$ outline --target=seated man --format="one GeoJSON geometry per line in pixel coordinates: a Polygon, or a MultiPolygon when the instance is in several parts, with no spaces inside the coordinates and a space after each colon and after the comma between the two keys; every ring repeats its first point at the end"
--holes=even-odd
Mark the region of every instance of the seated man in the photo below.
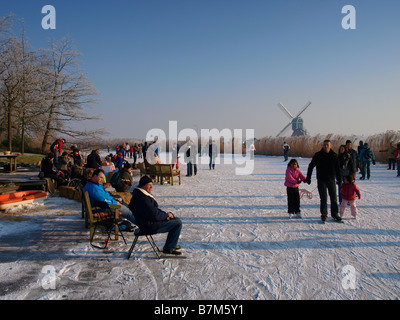
{"type": "Polygon", "coordinates": [[[105,176],[103,169],[96,169],[93,173],[92,178],[89,180],[87,182],[83,189],[83,190],[88,192],[90,200],[92,206],[95,206],[95,201],[105,202],[110,205],[121,205],[121,208],[117,209],[121,212],[122,217],[130,221],[131,223],[136,224],[135,219],[131,211],[125,206],[116,200],[114,198],[105,188],[103,185],[103,180],[105,176]]]}
{"type": "Polygon", "coordinates": [[[52,179],[56,181],[56,186],[57,188],[62,185],[66,185],[66,182],[60,173],[56,168],[54,164],[54,153],[50,152],[49,152],[46,157],[42,160],[40,169],[39,178],[48,178],[52,179]]]}
{"type": "Polygon", "coordinates": [[[129,207],[135,217],[136,225],[140,228],[142,232],[150,234],[164,233],[168,232],[167,240],[163,249],[163,253],[177,255],[181,255],[180,248],[177,244],[180,234],[182,226],[181,220],[173,215],[171,212],[166,212],[158,208],[158,204],[151,193],[153,185],[151,178],[147,176],[144,176],[140,179],[138,187],[132,193],[131,201],[129,207]]]}
{"type": "Polygon", "coordinates": [[[131,172],[131,166],[127,161],[120,170],[118,174],[120,175],[120,179],[118,179],[117,184],[118,185],[113,186],[117,192],[125,192],[132,186],[133,180],[131,172]]]}

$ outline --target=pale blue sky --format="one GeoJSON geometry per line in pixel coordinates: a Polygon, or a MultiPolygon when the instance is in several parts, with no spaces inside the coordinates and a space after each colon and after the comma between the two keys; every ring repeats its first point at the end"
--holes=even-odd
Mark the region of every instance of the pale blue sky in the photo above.
{"type": "Polygon", "coordinates": [[[178,121],[178,128],[255,129],[255,137],[274,136],[290,121],[276,105],[281,101],[295,115],[309,99],[313,103],[303,115],[305,126],[311,135],[333,133],[365,135],[400,129],[400,60],[400,0],[283,0],[279,1],[255,0],[147,0],[115,1],[43,1],[1,0],[0,16],[12,13],[25,20],[26,35],[35,49],[44,48],[49,38],[59,39],[68,34],[74,41],[78,50],[83,54],[81,66],[100,93],[100,102],[89,111],[101,114],[104,119],[95,125],[108,129],[111,138],[143,138],[151,128],[162,128],[167,132],[169,119],[178,121]],[[45,30],[41,28],[42,8],[46,3],[56,7],[56,30],[45,30]],[[356,9],[356,30],[343,30],[342,25],[342,6],[352,4],[356,9]]]}

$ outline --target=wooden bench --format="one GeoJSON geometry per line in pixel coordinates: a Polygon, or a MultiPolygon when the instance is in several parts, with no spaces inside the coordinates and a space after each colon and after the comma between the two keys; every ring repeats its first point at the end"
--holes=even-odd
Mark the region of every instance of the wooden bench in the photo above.
{"type": "Polygon", "coordinates": [[[160,164],[150,164],[149,167],[149,175],[153,182],[160,182],[161,175],[161,171],[160,164]]]}
{"type": "Polygon", "coordinates": [[[174,184],[174,178],[178,178],[179,182],[180,185],[181,183],[181,173],[180,169],[173,169],[173,165],[171,164],[160,164],[161,177],[160,178],[160,183],[163,184],[164,180],[163,182],[164,178],[167,182],[168,183],[172,185],[174,184]]]}
{"type": "Polygon", "coordinates": [[[83,207],[85,214],[85,227],[87,224],[90,229],[90,243],[92,244],[94,236],[97,234],[107,234],[109,240],[111,233],[115,233],[115,240],[119,240],[119,235],[121,235],[126,245],[125,239],[122,233],[119,229],[117,222],[119,219],[120,211],[117,209],[121,207],[118,205],[109,205],[110,209],[105,212],[98,211],[102,208],[100,208],[91,206],[89,195],[87,191],[84,191],[82,195],[82,201],[83,207]],[[96,231],[97,227],[101,225],[107,221],[111,221],[114,227],[114,230],[109,229],[109,230],[100,231],[96,231]]]}
{"type": "Polygon", "coordinates": [[[140,162],[142,163],[137,163],[136,165],[137,167],[140,171],[140,176],[143,176],[149,174],[149,172],[147,172],[144,162],[140,162]]]}

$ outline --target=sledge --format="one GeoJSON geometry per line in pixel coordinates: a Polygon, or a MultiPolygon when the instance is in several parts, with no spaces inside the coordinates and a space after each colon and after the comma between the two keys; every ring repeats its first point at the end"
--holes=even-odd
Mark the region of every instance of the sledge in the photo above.
{"type": "Polygon", "coordinates": [[[306,198],[312,199],[313,197],[313,196],[312,192],[309,191],[305,189],[299,189],[300,195],[301,200],[305,194],[308,197],[306,198]]]}
{"type": "Polygon", "coordinates": [[[44,191],[38,190],[34,190],[32,191],[21,191],[0,195],[0,210],[4,210],[8,208],[20,205],[30,204],[44,201],[47,199],[48,193],[44,191]]]}

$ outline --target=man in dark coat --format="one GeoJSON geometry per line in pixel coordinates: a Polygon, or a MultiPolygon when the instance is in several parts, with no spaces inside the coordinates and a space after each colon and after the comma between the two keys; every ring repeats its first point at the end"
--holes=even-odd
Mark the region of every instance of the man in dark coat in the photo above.
{"type": "Polygon", "coordinates": [[[167,239],[163,249],[163,253],[177,255],[181,255],[180,247],[177,243],[179,238],[182,226],[181,220],[173,215],[171,212],[166,212],[160,209],[157,202],[151,192],[153,185],[151,178],[144,176],[140,179],[138,187],[133,191],[131,201],[129,205],[129,208],[132,212],[135,218],[136,225],[144,232],[149,234],[168,233],[167,239]]]}
{"type": "Polygon", "coordinates": [[[100,155],[99,156],[100,150],[98,149],[96,150],[92,150],[91,154],[88,155],[87,160],[86,168],[92,168],[96,169],[100,168],[102,164],[101,160],[100,155]]]}
{"type": "Polygon", "coordinates": [[[358,165],[358,157],[357,153],[352,147],[352,142],[349,140],[347,140],[346,143],[346,149],[351,156],[352,160],[352,166],[354,175],[358,170],[359,166],[358,165]]]}
{"type": "Polygon", "coordinates": [[[310,185],[313,169],[315,166],[317,171],[316,173],[318,190],[320,197],[320,206],[321,218],[323,222],[326,221],[327,213],[327,195],[329,194],[331,206],[331,216],[336,221],[342,221],[338,213],[338,208],[336,184],[341,181],[341,176],[339,167],[338,156],[331,148],[331,140],[324,140],[322,149],[314,155],[308,167],[307,178],[306,182],[310,185]]]}

